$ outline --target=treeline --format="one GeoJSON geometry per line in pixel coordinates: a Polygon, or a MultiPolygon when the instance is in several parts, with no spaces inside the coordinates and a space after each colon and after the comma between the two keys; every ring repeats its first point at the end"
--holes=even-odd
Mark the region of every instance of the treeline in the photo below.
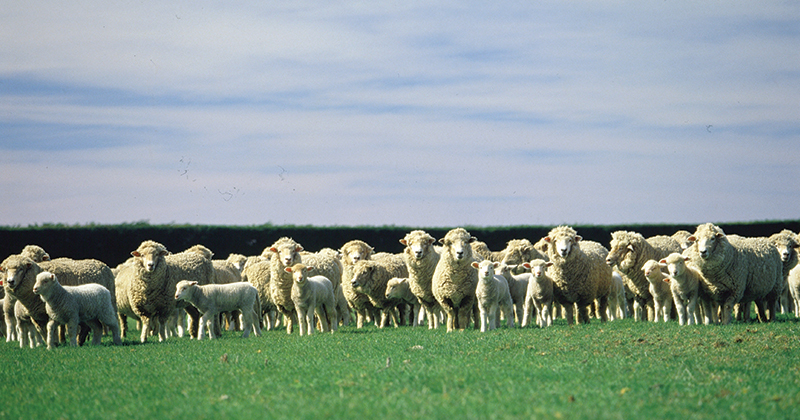
{"type": "MultiPolygon", "coordinates": [[[[152,225],[143,222],[117,225],[41,225],[25,227],[0,227],[0,258],[17,253],[27,244],[41,245],[53,258],[66,257],[77,259],[92,258],[100,260],[113,267],[126,260],[142,241],[150,239],[163,243],[170,251],[178,252],[197,244],[203,244],[215,253],[215,258],[225,259],[230,252],[256,256],[282,236],[291,237],[311,252],[326,247],[337,249],[346,242],[355,239],[362,239],[380,252],[401,252],[403,248],[399,240],[412,230],[423,229],[438,239],[442,237],[452,228],[428,228],[393,226],[332,227],[259,225],[255,226],[163,225],[152,225]]],[[[493,250],[504,249],[507,240],[525,238],[535,241],[546,235],[553,226],[530,226],[484,227],[463,226],[473,235],[485,242],[493,250]]],[[[646,237],[663,234],[670,235],[679,230],[695,231],[696,225],[616,225],[590,226],[572,225],[584,239],[596,241],[608,246],[612,232],[618,230],[637,231],[646,237]]],[[[744,236],[768,236],[787,228],[797,233],[800,229],[799,221],[770,221],[746,223],[719,224],[727,234],[738,234],[744,236]]]]}

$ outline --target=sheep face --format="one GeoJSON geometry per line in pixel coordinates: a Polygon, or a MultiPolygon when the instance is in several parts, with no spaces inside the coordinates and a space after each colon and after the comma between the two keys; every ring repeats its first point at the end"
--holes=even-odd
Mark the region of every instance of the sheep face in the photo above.
{"type": "Polygon", "coordinates": [[[685,263],[690,259],[677,253],[672,253],[667,257],[659,261],[661,267],[666,267],[671,277],[679,277],[686,271],[686,267],[685,263]]]}
{"type": "Polygon", "coordinates": [[[694,243],[701,258],[705,260],[709,259],[716,249],[725,239],[725,235],[721,229],[711,224],[699,225],[695,234],[686,239],[694,243]]]}
{"type": "Polygon", "coordinates": [[[370,282],[374,270],[374,266],[367,263],[370,261],[366,261],[358,264],[354,267],[353,275],[351,283],[353,288],[359,291],[363,290],[366,285],[370,282]]]}
{"type": "Polygon", "coordinates": [[[792,232],[788,230],[784,230],[781,232],[773,235],[769,238],[771,243],[776,247],[781,257],[781,261],[785,263],[789,261],[792,257],[792,255],[800,244],[796,235],[792,232]]]}
{"type": "Polygon", "coordinates": [[[299,253],[303,251],[303,247],[295,243],[285,244],[271,247],[270,246],[269,251],[273,253],[278,257],[280,262],[282,262],[285,267],[290,267],[296,263],[299,259],[299,253]]]}
{"type": "Polygon", "coordinates": [[[176,286],[176,290],[175,299],[178,300],[188,300],[189,295],[192,289],[197,286],[198,283],[195,281],[191,281],[183,280],[178,282],[176,286]]]}
{"type": "Polygon", "coordinates": [[[304,287],[308,281],[307,274],[315,268],[313,267],[307,267],[302,264],[295,264],[294,266],[284,268],[285,271],[292,274],[294,284],[298,285],[300,287],[304,287]]]}
{"type": "Polygon", "coordinates": [[[472,267],[478,270],[478,276],[480,280],[484,281],[488,281],[493,279],[495,274],[495,269],[501,265],[497,262],[493,262],[486,260],[484,260],[479,263],[475,262],[471,263],[472,267]]]}
{"type": "Polygon", "coordinates": [[[37,295],[42,295],[47,296],[55,283],[58,283],[55,275],[49,272],[42,272],[37,275],[35,283],[33,289],[33,293],[37,295]]]}
{"type": "Polygon", "coordinates": [[[400,240],[400,243],[406,246],[417,260],[422,260],[431,250],[436,240],[428,234],[422,231],[413,231],[400,240]]]}
{"type": "Polygon", "coordinates": [[[582,238],[581,236],[577,235],[561,235],[553,237],[548,236],[546,239],[548,243],[552,246],[555,253],[559,256],[563,258],[567,258],[575,247],[582,238]]]}
{"type": "Polygon", "coordinates": [[[395,298],[396,299],[402,298],[404,294],[402,289],[407,289],[408,285],[407,278],[393,278],[388,281],[385,294],[386,298],[391,299],[395,298]]]}
{"type": "Polygon", "coordinates": [[[508,265],[521,264],[527,261],[532,257],[533,245],[527,240],[511,240],[508,244],[503,257],[502,263],[508,265]]]}
{"type": "Polygon", "coordinates": [[[373,254],[374,250],[364,242],[360,241],[352,241],[344,245],[340,251],[343,259],[347,264],[352,265],[359,261],[368,259],[373,254]]]}
{"type": "Polygon", "coordinates": [[[637,234],[626,232],[615,232],[612,234],[611,247],[606,258],[607,265],[611,266],[618,265],[621,269],[628,270],[636,264],[636,248],[640,245],[637,241],[637,234]]]}
{"type": "Polygon", "coordinates": [[[656,282],[662,279],[661,272],[661,267],[657,261],[653,260],[649,260],[642,266],[642,271],[644,272],[645,276],[651,284],[656,282]]]}
{"type": "Polygon", "coordinates": [[[130,254],[134,257],[134,263],[141,265],[147,272],[154,272],[158,264],[164,262],[164,257],[170,253],[164,247],[146,245],[148,246],[141,246],[130,254]]]}
{"type": "Polygon", "coordinates": [[[537,259],[527,263],[522,264],[526,269],[530,269],[533,277],[536,278],[540,278],[546,273],[546,268],[552,266],[553,264],[552,262],[541,260],[543,259],[537,259]]]}
{"type": "Polygon", "coordinates": [[[26,273],[33,265],[33,261],[26,257],[12,256],[5,260],[0,268],[5,276],[5,282],[12,290],[16,290],[24,280],[26,273]]]}
{"type": "Polygon", "coordinates": [[[469,235],[467,231],[462,228],[459,228],[449,231],[446,236],[439,241],[445,248],[445,252],[449,253],[453,260],[457,261],[461,261],[472,257],[472,252],[471,243],[477,240],[474,236],[469,235]]]}

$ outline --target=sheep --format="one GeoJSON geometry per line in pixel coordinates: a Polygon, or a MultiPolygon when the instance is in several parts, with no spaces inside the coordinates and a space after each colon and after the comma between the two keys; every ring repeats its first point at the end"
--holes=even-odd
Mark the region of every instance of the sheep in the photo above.
{"type": "Polygon", "coordinates": [[[354,290],[367,296],[371,304],[380,311],[380,321],[377,327],[382,328],[388,325],[391,318],[397,327],[400,323],[395,314],[395,310],[400,301],[386,298],[386,287],[389,280],[395,277],[408,277],[408,271],[402,256],[389,254],[374,260],[361,260],[355,263],[352,269],[352,278],[351,282],[354,290]]]}
{"type": "Polygon", "coordinates": [[[93,335],[92,344],[97,345],[101,343],[103,324],[111,330],[114,345],[121,345],[120,331],[113,299],[110,291],[101,285],[94,283],[89,283],[76,286],[62,286],[55,274],[45,271],[38,274],[33,289],[33,293],[40,296],[44,301],[49,320],[47,326],[47,348],[51,349],[56,346],[58,340],[57,329],[59,325],[66,325],[70,346],[77,347],[77,339],[79,324],[85,323],[91,327],[93,335]]]}
{"type": "Polygon", "coordinates": [[[248,265],[244,269],[242,273],[243,280],[253,285],[258,290],[261,312],[259,316],[264,322],[264,326],[268,331],[277,327],[277,318],[278,310],[273,301],[271,295],[270,278],[271,280],[271,264],[269,260],[260,260],[256,262],[248,265]]]}
{"type": "Polygon", "coordinates": [[[611,322],[617,319],[625,319],[627,316],[627,300],[625,284],[621,274],[614,269],[612,272],[612,280],[608,303],[608,318],[611,322]]]}
{"type": "Polygon", "coordinates": [[[447,332],[451,332],[457,329],[464,329],[468,326],[476,305],[475,298],[475,292],[478,280],[478,272],[470,265],[475,261],[470,244],[477,239],[462,228],[451,229],[439,242],[443,247],[432,278],[432,290],[435,297],[447,316],[447,332]]]}
{"type": "Polygon", "coordinates": [[[501,313],[507,321],[508,327],[513,328],[514,324],[513,306],[506,279],[502,276],[495,274],[495,270],[500,266],[500,262],[493,262],[488,260],[484,260],[480,262],[472,262],[471,266],[477,270],[478,278],[475,294],[480,315],[480,331],[484,332],[496,329],[501,313]]]}
{"type": "Polygon", "coordinates": [[[387,282],[385,295],[387,299],[405,304],[411,307],[411,325],[416,327],[418,324],[421,306],[418,299],[411,290],[409,282],[409,278],[392,278],[387,282]]]}
{"type": "Polygon", "coordinates": [[[31,318],[30,313],[20,301],[16,301],[13,307],[13,314],[16,320],[15,332],[20,344],[20,348],[31,347],[29,348],[34,348],[44,343],[43,337],[36,328],[31,318]]]}
{"type": "Polygon", "coordinates": [[[247,261],[247,257],[241,254],[231,253],[226,259],[227,262],[236,267],[240,274],[244,271],[245,265],[247,261]]]}
{"type": "MultiPolygon", "coordinates": [[[[679,325],[689,325],[698,324],[700,319],[697,310],[697,306],[699,302],[699,290],[702,274],[694,268],[686,264],[690,259],[678,253],[673,253],[664,258],[659,261],[659,265],[668,270],[669,276],[663,280],[669,283],[675,306],[677,312],[679,325]]],[[[709,317],[712,312],[709,305],[705,310],[709,317]]]]}
{"type": "MultiPolygon", "coordinates": [[[[45,270],[56,275],[63,286],[74,286],[89,283],[96,283],[108,289],[111,293],[115,293],[115,280],[110,268],[100,261],[91,259],[81,260],[74,260],[67,258],[60,258],[37,263],[27,257],[19,255],[10,255],[0,266],[0,271],[5,273],[4,287],[8,295],[17,300],[26,308],[37,331],[44,337],[49,320],[44,301],[32,292],[37,275],[45,270]]],[[[116,302],[112,302],[112,306],[116,312],[116,302]]]]}
{"type": "MultiPolygon", "coordinates": [[[[777,295],[782,308],[785,309],[781,312],[788,312],[788,302],[783,301],[787,298],[788,284],[788,279],[790,271],[798,264],[798,258],[797,247],[800,246],[800,238],[793,232],[787,229],[785,229],[780,232],[772,235],[767,239],[776,247],[780,255],[783,267],[783,280],[779,283],[774,291],[774,295],[777,295]]],[[[777,312],[777,307],[773,309],[777,312]]]]}
{"type": "Polygon", "coordinates": [[[674,252],[681,252],[681,246],[676,240],[668,236],[656,236],[645,239],[640,233],[625,231],[616,231],[612,233],[611,247],[606,258],[606,263],[617,270],[621,275],[625,284],[634,295],[634,299],[638,305],[634,311],[634,319],[643,321],[648,318],[645,308],[649,310],[653,310],[653,300],[649,290],[651,284],[646,278],[642,270],[644,263],[649,260],[659,260],[674,252]]]}
{"type": "Polygon", "coordinates": [[[794,313],[795,317],[800,318],[800,265],[792,269],[789,274],[788,279],[788,287],[793,304],[794,313]]]}
{"type": "Polygon", "coordinates": [[[519,274],[524,272],[523,263],[538,259],[542,259],[547,260],[547,257],[536,249],[530,241],[526,239],[513,239],[507,242],[506,248],[502,251],[503,257],[501,261],[504,265],[511,266],[515,266],[519,269],[512,274],[519,274]]]}
{"type": "Polygon", "coordinates": [[[285,317],[286,323],[286,330],[288,334],[292,333],[293,327],[297,322],[297,317],[295,308],[291,297],[291,293],[294,281],[291,273],[284,270],[302,262],[300,253],[304,248],[298,243],[292,239],[287,237],[282,237],[276,241],[273,245],[265,249],[262,255],[271,254],[270,259],[270,292],[272,300],[281,314],[285,317]]]}
{"type": "Polygon", "coordinates": [[[691,241],[690,243],[687,239],[693,234],[685,230],[678,230],[670,237],[679,243],[681,249],[680,253],[691,245],[691,241]]]}
{"type": "Polygon", "coordinates": [[[441,308],[433,293],[432,286],[433,274],[441,257],[434,247],[435,239],[423,230],[414,230],[407,234],[399,242],[405,246],[403,256],[408,272],[409,278],[408,282],[411,292],[415,295],[425,312],[429,329],[436,329],[439,325],[439,316],[441,308]]]}
{"type": "Polygon", "coordinates": [[[542,328],[551,326],[553,319],[552,309],[554,296],[554,285],[553,280],[546,274],[546,269],[554,264],[552,262],[541,259],[535,259],[529,262],[523,263],[524,268],[531,270],[531,275],[527,285],[526,296],[524,304],[524,314],[522,327],[526,327],[530,321],[533,309],[536,309],[536,322],[538,326],[542,328]]]}
{"type": "Polygon", "coordinates": [[[337,323],[344,325],[348,325],[350,321],[350,313],[347,300],[344,296],[343,289],[341,293],[337,292],[341,288],[344,266],[339,251],[329,248],[324,248],[314,253],[301,252],[301,260],[304,265],[314,267],[310,275],[322,275],[330,280],[335,292],[337,307],[337,314],[338,318],[337,323]]]}
{"type": "Polygon", "coordinates": [[[505,255],[503,251],[491,251],[488,246],[485,242],[476,240],[470,244],[472,248],[474,254],[480,255],[484,259],[486,260],[499,262],[503,260],[504,256],[505,255]]]}
{"type": "Polygon", "coordinates": [[[668,322],[670,318],[670,313],[672,308],[673,296],[669,283],[662,271],[658,261],[654,260],[647,260],[641,269],[650,284],[649,290],[654,302],[654,322],[659,322],[659,318],[662,317],[664,322],[668,322]]]}
{"type": "Polygon", "coordinates": [[[256,336],[261,336],[261,331],[257,316],[261,312],[257,289],[249,283],[240,282],[225,284],[209,284],[201,285],[196,281],[180,280],[175,287],[175,300],[189,302],[202,313],[198,331],[197,340],[203,340],[207,328],[210,339],[216,339],[217,335],[213,326],[221,312],[227,312],[240,311],[243,319],[243,338],[248,338],[252,329],[256,336]]]}
{"type": "Polygon", "coordinates": [[[299,323],[299,335],[312,335],[315,327],[314,316],[315,312],[319,320],[322,332],[335,332],[338,327],[338,319],[334,289],[331,281],[324,276],[320,275],[308,276],[314,271],[314,267],[296,264],[291,267],[286,267],[284,271],[292,275],[293,281],[291,296],[299,323]]]}
{"type": "Polygon", "coordinates": [[[357,328],[362,328],[366,319],[371,318],[377,324],[380,318],[380,311],[376,309],[370,301],[368,296],[355,290],[352,285],[353,267],[358,261],[371,259],[374,253],[374,249],[365,242],[360,240],[351,240],[343,245],[340,249],[343,267],[342,282],[342,292],[356,316],[356,322],[357,328]]]}
{"type": "Polygon", "coordinates": [[[552,278],[554,285],[554,301],[564,306],[565,313],[569,326],[574,323],[573,305],[577,305],[578,313],[578,323],[589,323],[588,306],[598,300],[598,311],[603,322],[607,321],[607,307],[611,281],[611,268],[606,262],[608,251],[600,244],[589,241],[582,241],[582,237],[572,228],[568,226],[559,226],[552,229],[544,239],[548,244],[547,248],[549,261],[553,262],[552,266],[548,267],[548,275],[552,278]]]}
{"type": "Polygon", "coordinates": [[[782,281],[783,266],[777,249],[765,238],[745,238],[732,236],[728,237],[721,228],[711,223],[698,225],[696,232],[687,239],[694,244],[683,252],[703,275],[701,286],[712,301],[721,306],[720,323],[727,324],[731,323],[733,306],[737,303],[745,305],[755,301],[759,321],[764,322],[771,321],[774,317],[775,301],[768,302],[769,295],[773,293],[777,283],[782,281]]]}

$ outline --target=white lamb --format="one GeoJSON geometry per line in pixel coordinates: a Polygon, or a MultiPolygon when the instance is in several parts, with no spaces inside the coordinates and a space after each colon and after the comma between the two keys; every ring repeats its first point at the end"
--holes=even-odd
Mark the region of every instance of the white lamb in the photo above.
{"type": "Polygon", "coordinates": [[[650,284],[649,291],[653,298],[655,310],[653,322],[659,322],[660,316],[665,323],[669,321],[673,298],[669,283],[665,281],[666,277],[662,271],[658,261],[652,260],[647,260],[643,265],[642,270],[646,278],[650,284]]]}
{"type": "Polygon", "coordinates": [[[546,268],[553,265],[553,263],[542,259],[536,259],[530,262],[521,264],[527,269],[531,269],[531,275],[528,284],[524,307],[523,327],[526,327],[531,317],[532,309],[536,308],[536,320],[538,326],[543,328],[552,325],[553,318],[552,314],[553,298],[553,281],[546,273],[546,268]]]}
{"type": "Polygon", "coordinates": [[[202,313],[200,320],[197,339],[202,340],[205,336],[206,328],[211,339],[218,338],[213,325],[221,312],[241,311],[243,322],[243,338],[249,337],[251,328],[257,336],[261,336],[261,331],[258,317],[261,312],[257,289],[249,283],[241,282],[225,284],[213,284],[201,285],[196,281],[181,280],[176,285],[175,299],[179,301],[183,300],[190,303],[202,313]]]}
{"type": "MultiPolygon", "coordinates": [[[[669,275],[665,280],[669,283],[673,297],[678,316],[679,325],[691,325],[700,323],[700,319],[698,315],[697,308],[699,296],[699,290],[701,279],[701,274],[695,268],[685,265],[689,258],[678,253],[673,253],[659,261],[660,266],[667,268],[669,275]]],[[[709,305],[708,311],[711,310],[709,305]]]]}
{"type": "Polygon", "coordinates": [[[498,328],[500,313],[506,318],[508,327],[512,328],[515,326],[514,322],[513,303],[509,291],[507,281],[503,276],[495,274],[495,270],[500,266],[500,262],[493,262],[488,260],[484,260],[480,262],[472,262],[472,267],[478,270],[478,281],[475,293],[480,314],[481,328],[481,333],[498,328]]]}
{"type": "Polygon", "coordinates": [[[411,325],[415,327],[419,325],[419,318],[421,306],[418,299],[410,289],[409,278],[392,278],[387,282],[385,295],[387,299],[401,302],[410,306],[412,319],[411,325]]]}
{"type": "Polygon", "coordinates": [[[286,267],[285,271],[292,274],[293,282],[291,293],[291,298],[295,308],[299,325],[299,335],[312,335],[315,327],[314,317],[315,312],[319,319],[322,332],[336,331],[338,327],[338,319],[334,289],[331,282],[327,277],[319,275],[308,277],[308,273],[316,269],[302,264],[296,264],[291,267],[286,267]]]}
{"type": "Polygon", "coordinates": [[[59,325],[66,325],[69,338],[69,345],[76,348],[79,324],[84,323],[91,327],[93,333],[92,343],[96,345],[101,343],[101,338],[104,324],[111,330],[114,344],[121,345],[120,330],[115,309],[112,302],[111,292],[100,284],[90,283],[77,286],[61,286],[54,274],[46,271],[38,274],[33,289],[33,293],[40,296],[46,304],[46,311],[50,319],[47,324],[47,348],[51,349],[57,344],[58,338],[57,329],[59,325]]]}

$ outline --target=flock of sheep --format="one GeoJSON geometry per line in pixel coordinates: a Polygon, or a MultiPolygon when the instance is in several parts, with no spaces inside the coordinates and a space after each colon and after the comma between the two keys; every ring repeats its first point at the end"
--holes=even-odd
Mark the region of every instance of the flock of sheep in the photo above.
{"type": "Polygon", "coordinates": [[[370,321],[379,327],[426,324],[432,330],[444,323],[448,332],[471,326],[484,332],[499,327],[504,319],[506,327],[551,326],[554,317],[563,316],[569,324],[590,322],[592,316],[604,321],[632,316],[637,320],[668,321],[676,318],[680,325],[730,323],[734,317],[749,319],[752,303],[760,322],[772,321],[780,310],[800,317],[800,268],[795,269],[800,238],[788,229],[763,239],[726,235],[720,227],[708,223],[699,225],[694,233],[679,231],[673,235],[645,238],[637,232],[614,231],[609,249],[599,243],[585,240],[570,226],[558,226],[535,243],[527,239],[511,239],[504,250],[493,252],[463,228],[453,229],[438,241],[423,230],[414,230],[399,241],[405,248],[401,254],[379,253],[362,240],[351,240],[339,248],[309,252],[291,238],[281,238],[257,256],[232,255],[220,261],[202,244],[174,254],[163,245],[151,240],[142,242],[126,262],[113,269],[98,260],[53,259],[40,247],[31,245],[0,263],[5,341],[18,340],[21,347],[35,347],[46,341],[48,349],[63,342],[76,347],[91,334],[94,345],[100,343],[102,333],[110,333],[118,346],[127,333],[127,317],[133,317],[141,324],[141,343],[155,336],[159,341],[187,334],[196,339],[217,338],[223,328],[242,330],[244,338],[263,329],[285,328],[291,334],[296,324],[300,335],[310,335],[316,330],[331,332],[355,319],[358,329],[370,321]]]}

